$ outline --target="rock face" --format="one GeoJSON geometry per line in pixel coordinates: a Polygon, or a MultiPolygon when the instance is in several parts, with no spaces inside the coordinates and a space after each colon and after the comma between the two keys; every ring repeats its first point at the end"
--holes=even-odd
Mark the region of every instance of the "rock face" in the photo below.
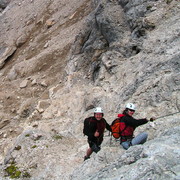
{"type": "MultiPolygon", "coordinates": [[[[104,149],[99,153],[94,158],[87,161],[73,172],[72,179],[76,179],[80,180],[85,179],[96,179],[94,180],[105,179],[110,180],[121,179],[125,180],[132,179],[161,179],[159,180],[168,179],[179,179],[180,175],[179,168],[179,164],[178,160],[180,153],[178,146],[179,146],[179,127],[171,128],[164,131],[157,136],[152,139],[154,140],[149,141],[143,145],[134,146],[130,147],[125,153],[123,149],[118,149],[114,146],[107,147],[110,145],[108,143],[104,145],[104,149]]],[[[180,120],[175,118],[174,122],[178,122],[180,120]]],[[[172,123],[172,120],[168,120],[169,123],[172,123]]]]}
{"type": "Polygon", "coordinates": [[[179,94],[180,84],[180,53],[180,23],[179,19],[180,7],[177,0],[102,0],[98,1],[84,0],[48,0],[44,1],[38,0],[2,0],[0,4],[0,104],[0,170],[0,179],[7,179],[11,176],[7,171],[8,167],[15,169],[17,174],[12,174],[23,179],[39,180],[44,179],[70,179],[74,180],[87,179],[105,179],[109,180],[122,179],[140,179],[145,180],[150,179],[171,180],[180,179],[179,162],[180,153],[179,148],[179,124],[180,98],[179,94]],[[124,151],[115,140],[110,146],[108,133],[102,145],[102,150],[97,154],[93,154],[91,159],[83,163],[83,159],[87,146],[86,137],[82,135],[83,119],[93,114],[93,107],[100,106],[104,108],[106,120],[111,123],[122,110],[127,102],[134,102],[138,108],[136,117],[161,117],[154,123],[150,123],[138,128],[135,132],[147,131],[149,135],[149,141],[143,145],[131,147],[128,151],[124,151]]]}

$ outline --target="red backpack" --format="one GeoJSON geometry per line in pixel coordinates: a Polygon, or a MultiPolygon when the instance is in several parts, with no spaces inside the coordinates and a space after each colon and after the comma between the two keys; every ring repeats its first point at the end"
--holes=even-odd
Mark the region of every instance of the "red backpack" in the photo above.
{"type": "Polygon", "coordinates": [[[126,126],[124,122],[121,122],[121,118],[126,115],[122,114],[118,114],[118,118],[117,118],[112,122],[111,126],[112,132],[112,136],[117,139],[120,138],[120,137],[122,133],[126,128],[126,126]]]}

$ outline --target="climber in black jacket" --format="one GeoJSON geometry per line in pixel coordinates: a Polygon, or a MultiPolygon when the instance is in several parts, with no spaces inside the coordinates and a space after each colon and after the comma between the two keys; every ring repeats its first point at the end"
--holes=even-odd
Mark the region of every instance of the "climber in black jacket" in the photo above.
{"type": "Polygon", "coordinates": [[[85,155],[84,160],[86,160],[90,158],[90,156],[92,153],[93,152],[97,153],[100,149],[100,146],[103,140],[104,132],[105,128],[110,131],[111,131],[111,127],[110,126],[103,117],[103,109],[100,107],[96,107],[94,111],[94,116],[87,118],[84,121],[84,126],[83,133],[88,136],[88,141],[89,147],[87,151],[86,156],[85,155]]]}

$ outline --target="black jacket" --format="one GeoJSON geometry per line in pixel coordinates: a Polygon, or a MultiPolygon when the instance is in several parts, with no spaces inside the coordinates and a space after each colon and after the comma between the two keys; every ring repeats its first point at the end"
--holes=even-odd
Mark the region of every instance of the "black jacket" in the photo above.
{"type": "Polygon", "coordinates": [[[123,116],[121,120],[124,122],[126,122],[124,123],[128,126],[132,126],[131,127],[135,128],[139,126],[147,123],[148,121],[148,120],[144,118],[142,119],[136,119],[131,116],[127,115],[124,115],[126,116],[123,116]]]}
{"type": "Polygon", "coordinates": [[[88,140],[95,142],[97,142],[95,141],[101,142],[103,141],[104,131],[106,129],[110,131],[111,131],[111,127],[110,126],[103,117],[101,120],[97,120],[94,116],[92,117],[86,118],[84,121],[84,126],[83,133],[88,136],[88,140]],[[99,133],[99,137],[95,137],[94,134],[97,130],[99,133]]]}

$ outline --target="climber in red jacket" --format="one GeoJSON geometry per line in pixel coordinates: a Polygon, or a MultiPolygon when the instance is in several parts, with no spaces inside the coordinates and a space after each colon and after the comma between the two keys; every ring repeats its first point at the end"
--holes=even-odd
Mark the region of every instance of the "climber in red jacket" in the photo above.
{"type": "MultiPolygon", "coordinates": [[[[137,127],[141,125],[146,124],[149,120],[145,119],[147,118],[141,119],[136,119],[132,117],[135,112],[135,105],[132,103],[128,103],[126,106],[125,111],[124,109],[123,114],[118,114],[118,117],[121,117],[121,122],[123,122],[125,123],[125,127],[123,131],[121,133],[120,144],[124,147],[122,148],[127,149],[131,146],[139,144],[142,144],[146,142],[148,135],[146,132],[141,133],[134,137],[134,131],[136,128],[137,127]]],[[[154,119],[155,118],[151,118],[150,121],[153,121],[154,119]]]]}

